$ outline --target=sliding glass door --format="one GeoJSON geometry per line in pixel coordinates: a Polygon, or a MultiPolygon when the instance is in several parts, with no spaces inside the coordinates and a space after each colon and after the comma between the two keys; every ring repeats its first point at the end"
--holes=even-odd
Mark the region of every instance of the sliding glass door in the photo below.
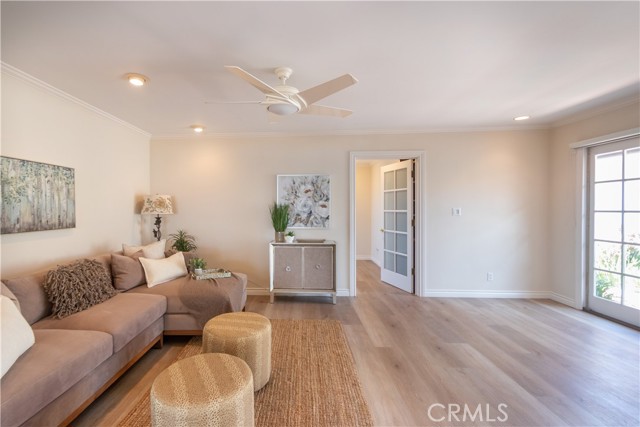
{"type": "Polygon", "coordinates": [[[609,316],[633,325],[640,326],[640,139],[635,139],[593,147],[589,152],[589,180],[590,184],[589,219],[589,289],[587,303],[590,310],[609,316]]]}

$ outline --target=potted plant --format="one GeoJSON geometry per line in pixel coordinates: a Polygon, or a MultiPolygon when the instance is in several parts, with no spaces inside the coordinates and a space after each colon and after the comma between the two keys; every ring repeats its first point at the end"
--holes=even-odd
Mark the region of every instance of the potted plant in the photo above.
{"type": "Polygon", "coordinates": [[[295,233],[291,230],[286,233],[285,238],[286,243],[293,243],[295,239],[295,233]]]}
{"type": "Polygon", "coordinates": [[[197,249],[196,241],[195,237],[189,234],[183,230],[179,230],[175,233],[170,235],[172,242],[171,248],[177,251],[185,252],[189,252],[193,251],[197,249]]]}
{"type": "Polygon", "coordinates": [[[195,274],[198,275],[202,274],[203,270],[206,266],[206,261],[202,258],[193,258],[191,261],[191,265],[193,269],[195,274]]]}
{"type": "Polygon", "coordinates": [[[274,202],[269,209],[273,227],[275,231],[275,241],[280,243],[284,242],[284,233],[288,225],[289,219],[289,206],[286,204],[279,204],[276,202],[274,202]]]}

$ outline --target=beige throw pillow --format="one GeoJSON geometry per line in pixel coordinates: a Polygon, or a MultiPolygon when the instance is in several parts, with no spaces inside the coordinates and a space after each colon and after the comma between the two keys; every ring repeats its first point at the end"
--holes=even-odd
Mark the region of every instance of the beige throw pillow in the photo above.
{"type": "Polygon", "coordinates": [[[20,304],[18,299],[13,293],[4,283],[0,281],[0,294],[5,296],[7,297],[15,304],[19,311],[21,310],[20,304]]]}
{"type": "Polygon", "coordinates": [[[187,275],[187,270],[183,254],[181,251],[169,257],[162,259],[149,259],[144,257],[138,258],[144,269],[147,285],[149,287],[150,287],[187,275]]]}
{"type": "Polygon", "coordinates": [[[1,344],[0,363],[1,376],[4,376],[22,354],[28,350],[35,342],[35,338],[32,329],[13,302],[6,296],[0,294],[0,340],[1,344]]]}
{"type": "Polygon", "coordinates": [[[166,238],[161,240],[147,245],[141,246],[132,246],[125,244],[122,245],[123,249],[123,254],[126,256],[131,256],[137,252],[142,251],[145,258],[156,259],[161,259],[165,257],[164,253],[166,244],[166,238]]]}

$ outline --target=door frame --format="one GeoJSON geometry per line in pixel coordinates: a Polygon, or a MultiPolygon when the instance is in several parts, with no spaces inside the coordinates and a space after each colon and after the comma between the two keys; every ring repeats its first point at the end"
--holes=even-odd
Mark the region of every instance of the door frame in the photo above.
{"type": "Polygon", "coordinates": [[[396,151],[350,151],[349,175],[349,295],[353,297],[357,296],[356,274],[356,160],[415,159],[415,195],[416,205],[414,214],[416,219],[415,228],[416,242],[415,240],[414,267],[415,295],[422,297],[426,295],[427,288],[426,277],[427,256],[426,245],[426,227],[427,221],[426,198],[423,194],[426,188],[426,152],[414,150],[400,150],[396,151]]]}

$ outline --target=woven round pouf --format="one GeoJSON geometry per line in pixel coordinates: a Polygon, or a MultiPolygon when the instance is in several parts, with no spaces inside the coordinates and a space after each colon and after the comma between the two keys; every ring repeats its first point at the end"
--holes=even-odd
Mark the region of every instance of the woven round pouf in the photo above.
{"type": "Polygon", "coordinates": [[[203,353],[224,353],[236,356],[244,360],[252,370],[254,385],[254,391],[258,391],[269,381],[271,370],[271,323],[267,318],[256,313],[244,312],[234,312],[220,315],[213,318],[206,323],[203,332],[203,353]]]}
{"type": "Polygon", "coordinates": [[[180,360],[168,367],[154,380],[150,394],[152,427],[226,426],[254,426],[254,402],[253,377],[250,369],[242,359],[226,354],[213,354],[209,353],[194,356],[180,360]]]}

